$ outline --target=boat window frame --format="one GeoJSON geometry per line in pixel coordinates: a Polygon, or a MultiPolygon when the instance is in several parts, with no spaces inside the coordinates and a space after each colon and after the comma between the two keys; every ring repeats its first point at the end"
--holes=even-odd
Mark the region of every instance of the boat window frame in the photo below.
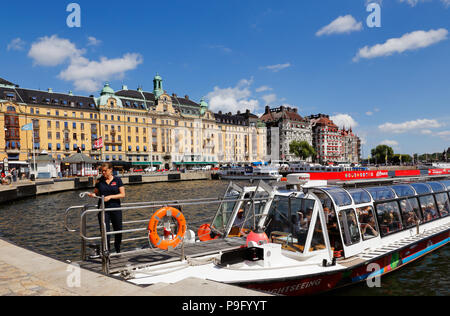
{"type": "Polygon", "coordinates": [[[401,207],[399,203],[400,198],[397,198],[393,199],[385,200],[374,202],[374,206],[377,218],[379,225],[379,230],[381,238],[383,238],[396,234],[405,230],[406,230],[405,226],[403,222],[403,218],[401,210],[401,207]],[[399,213],[400,218],[400,222],[402,226],[402,228],[397,230],[393,232],[385,233],[383,232],[379,218],[379,214],[378,207],[381,204],[394,203],[392,202],[396,203],[399,213]]]}
{"type": "Polygon", "coordinates": [[[370,203],[373,201],[373,198],[369,192],[363,188],[351,188],[347,189],[346,190],[349,195],[350,195],[353,200],[354,205],[360,205],[370,203]],[[357,203],[353,196],[351,192],[349,191],[361,191],[366,193],[369,198],[369,201],[359,201],[357,203]]]}
{"type": "Polygon", "coordinates": [[[236,199],[235,204],[232,211],[231,212],[230,218],[226,225],[225,224],[224,231],[223,231],[214,226],[214,224],[219,215],[221,209],[224,204],[225,203],[229,203],[230,201],[226,202],[222,201],[219,205],[219,206],[210,225],[210,227],[213,232],[225,235],[225,234],[229,233],[229,229],[230,223],[233,224],[234,219],[234,215],[237,211],[241,203],[237,202],[242,199],[245,194],[244,189],[232,182],[230,182],[224,194],[223,199],[223,200],[227,200],[227,195],[230,190],[234,190],[238,192],[239,194],[238,198],[236,199]]]}
{"type": "Polygon", "coordinates": [[[407,198],[411,196],[415,196],[417,193],[413,187],[409,184],[398,184],[394,185],[391,185],[390,188],[394,191],[395,195],[399,198],[407,198]],[[397,191],[396,191],[394,187],[399,187],[401,186],[405,186],[410,188],[411,190],[412,195],[399,195],[397,191]]]}
{"type": "Polygon", "coordinates": [[[355,246],[361,243],[363,240],[357,213],[355,208],[354,207],[350,207],[348,208],[344,208],[340,210],[339,211],[338,216],[338,220],[340,227],[341,236],[346,238],[343,238],[343,243],[347,248],[350,247],[355,246]],[[350,228],[348,225],[348,220],[342,223],[341,220],[341,215],[345,213],[345,217],[347,218],[347,212],[352,212],[354,216],[356,227],[358,234],[359,239],[357,241],[353,242],[353,241],[349,244],[346,243],[347,237],[347,232],[351,238],[351,233],[350,228]]]}
{"type": "Polygon", "coordinates": [[[436,181],[429,181],[431,182],[427,182],[427,184],[431,189],[433,194],[434,193],[440,193],[447,192],[447,188],[446,187],[443,183],[436,181]],[[437,184],[442,186],[441,190],[437,191],[435,191],[432,185],[437,184]]]}
{"type": "Polygon", "coordinates": [[[372,202],[368,203],[362,203],[358,205],[355,206],[355,208],[357,216],[357,220],[359,224],[359,228],[362,239],[363,242],[372,240],[376,238],[381,238],[380,227],[378,223],[378,221],[376,211],[372,202]],[[367,238],[365,236],[362,232],[362,225],[368,224],[366,223],[362,223],[359,219],[358,209],[368,208],[366,207],[370,207],[374,219],[375,225],[374,229],[377,231],[378,235],[367,238]]]}
{"type": "Polygon", "coordinates": [[[403,231],[404,230],[410,229],[416,225],[417,225],[417,220],[419,220],[419,223],[423,223],[423,213],[421,207],[419,198],[417,196],[414,196],[410,197],[402,197],[398,199],[402,221],[404,227],[403,231]],[[405,200],[408,204],[409,200],[415,200],[417,204],[420,216],[420,218],[417,218],[417,215],[415,211],[414,213],[416,217],[416,221],[415,225],[407,226],[406,220],[404,214],[406,211],[403,210],[401,202],[401,201],[405,200]]]}
{"type": "MultiPolygon", "coordinates": [[[[288,251],[292,251],[302,256],[308,256],[312,254],[316,253],[316,251],[311,252],[309,251],[314,231],[313,227],[315,227],[317,221],[316,220],[317,216],[320,216],[319,212],[319,208],[318,201],[314,198],[308,198],[307,194],[306,196],[299,195],[298,197],[295,193],[290,195],[286,195],[278,194],[274,195],[271,201],[270,206],[267,212],[267,216],[266,221],[270,219],[270,212],[272,208],[273,203],[275,203],[277,198],[284,199],[288,199],[288,212],[287,217],[282,213],[277,211],[289,226],[288,228],[288,232],[274,230],[267,236],[270,238],[272,237],[272,233],[282,233],[287,234],[287,237],[285,245],[295,250],[285,249],[288,251]],[[303,245],[299,244],[297,238],[297,243],[293,243],[294,237],[294,232],[295,224],[291,222],[292,214],[292,205],[291,201],[295,199],[302,200],[309,200],[314,202],[310,221],[308,225],[307,230],[305,241],[303,245]],[[298,245],[303,246],[303,252],[299,248],[295,249],[294,244],[298,245]]],[[[268,225],[271,223],[271,219],[268,223],[266,222],[264,224],[264,231],[267,232],[268,225]]],[[[324,235],[324,240],[326,238],[324,235]]],[[[303,202],[300,203],[303,205],[303,202]]]]}
{"type": "Polygon", "coordinates": [[[444,218],[449,216],[450,214],[450,209],[447,210],[447,214],[444,216],[442,216],[441,211],[440,213],[439,207],[437,203],[437,195],[443,195],[447,196],[447,200],[450,205],[450,193],[445,191],[443,192],[439,192],[434,194],[437,208],[438,212],[440,216],[440,218],[444,218]]]}
{"type": "Polygon", "coordinates": [[[350,207],[355,204],[353,198],[349,192],[345,189],[338,187],[320,187],[322,188],[317,188],[325,192],[332,200],[335,206],[336,208],[336,205],[339,209],[341,208],[350,207]],[[350,201],[350,204],[346,204],[342,205],[338,204],[334,196],[333,192],[334,190],[339,191],[346,194],[350,201]]]}
{"type": "Polygon", "coordinates": [[[440,213],[437,206],[437,201],[434,193],[430,193],[428,194],[424,194],[418,195],[419,205],[421,209],[423,219],[421,223],[423,224],[427,224],[435,221],[439,219],[441,219],[440,213]],[[425,216],[425,212],[422,206],[421,199],[421,198],[425,197],[429,197],[430,195],[434,203],[435,209],[437,213],[437,217],[429,221],[424,222],[425,216]]]}

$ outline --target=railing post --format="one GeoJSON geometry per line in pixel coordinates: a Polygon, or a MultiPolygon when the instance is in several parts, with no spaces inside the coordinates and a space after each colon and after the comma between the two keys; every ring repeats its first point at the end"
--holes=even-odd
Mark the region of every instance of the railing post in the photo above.
{"type": "Polygon", "coordinates": [[[102,241],[101,239],[102,261],[102,269],[105,274],[109,274],[109,263],[110,265],[109,256],[108,243],[106,226],[105,213],[105,200],[104,202],[105,197],[103,195],[101,198],[101,219],[100,223],[101,229],[101,233],[102,241]]]}
{"type": "MultiPolygon", "coordinates": [[[[87,255],[86,246],[87,244],[85,239],[83,238],[81,238],[81,260],[83,261],[87,260],[87,255]]],[[[86,236],[87,226],[86,220],[86,216],[82,216],[80,224],[80,228],[81,236],[86,236]]],[[[87,207],[85,205],[81,210],[80,218],[81,217],[87,209],[87,207]]]]}

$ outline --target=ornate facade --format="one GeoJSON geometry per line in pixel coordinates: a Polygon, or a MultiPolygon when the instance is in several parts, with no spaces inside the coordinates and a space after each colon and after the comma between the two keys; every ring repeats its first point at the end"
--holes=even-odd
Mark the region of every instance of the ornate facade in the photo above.
{"type": "Polygon", "coordinates": [[[54,93],[50,88],[47,92],[23,88],[0,78],[0,127],[0,148],[5,148],[0,153],[0,161],[7,159],[12,162],[23,162],[30,161],[33,151],[38,152],[46,151],[56,159],[61,160],[79,151],[98,160],[129,164],[143,167],[151,165],[167,168],[195,165],[214,165],[220,163],[233,163],[263,160],[266,154],[265,145],[266,130],[264,126],[253,124],[250,119],[222,121],[219,115],[210,111],[207,103],[202,99],[199,104],[191,100],[188,96],[182,97],[167,94],[163,88],[163,79],[158,75],[153,79],[153,92],[147,92],[140,88],[131,91],[124,85],[120,91],[116,92],[106,83],[98,98],[58,93],[54,93]],[[94,145],[100,137],[103,141],[104,147],[96,149],[94,145]],[[34,124],[31,131],[25,131],[21,128],[30,123],[34,124]]]}

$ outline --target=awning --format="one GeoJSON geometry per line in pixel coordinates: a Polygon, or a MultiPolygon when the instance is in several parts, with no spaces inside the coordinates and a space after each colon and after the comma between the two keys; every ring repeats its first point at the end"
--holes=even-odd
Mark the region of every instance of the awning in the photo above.
{"type": "Polygon", "coordinates": [[[144,162],[132,162],[132,165],[135,166],[145,166],[158,165],[162,165],[162,162],[150,162],[146,161],[144,162]]]}
{"type": "Polygon", "coordinates": [[[219,163],[216,162],[174,162],[175,165],[215,165],[219,163]]]}

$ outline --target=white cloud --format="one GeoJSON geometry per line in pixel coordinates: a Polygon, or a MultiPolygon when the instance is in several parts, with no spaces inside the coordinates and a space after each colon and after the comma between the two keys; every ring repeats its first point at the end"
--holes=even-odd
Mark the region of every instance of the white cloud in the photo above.
{"type": "MultiPolygon", "coordinates": [[[[74,43],[67,39],[60,38],[56,35],[39,38],[32,46],[28,54],[29,57],[33,59],[35,65],[46,66],[57,66],[66,63],[68,64],[67,68],[61,71],[58,76],[60,79],[73,82],[76,90],[80,90],[90,92],[95,92],[99,90],[104,82],[114,79],[122,79],[127,71],[135,69],[143,60],[141,54],[131,53],[126,54],[119,58],[110,59],[102,56],[99,61],[91,60],[83,56],[87,50],[82,49],[78,49],[74,43]]],[[[98,45],[101,41],[89,36],[90,45],[98,45]]]]}
{"type": "MultiPolygon", "coordinates": [[[[430,2],[433,0],[399,0],[399,2],[404,3],[406,3],[412,7],[414,7],[419,3],[430,2]]],[[[447,9],[450,5],[450,0],[440,0],[440,1],[447,9]]]]}
{"type": "Polygon", "coordinates": [[[330,117],[330,118],[338,127],[343,128],[349,129],[350,128],[354,128],[358,126],[359,125],[350,115],[346,114],[339,114],[335,115],[330,117]]]}
{"type": "Polygon", "coordinates": [[[120,79],[124,77],[126,71],[133,70],[140,64],[143,62],[142,56],[134,53],[132,54],[125,54],[122,58],[109,59],[104,57],[100,58],[100,61],[92,61],[82,57],[73,60],[67,69],[58,74],[60,78],[67,81],[73,81],[77,90],[92,92],[98,91],[103,83],[112,79],[120,79]]]}
{"type": "Polygon", "coordinates": [[[84,54],[84,51],[77,49],[75,44],[66,39],[59,38],[57,35],[54,35],[50,37],[45,36],[41,38],[36,42],[32,44],[31,48],[28,54],[28,56],[34,60],[34,65],[47,66],[56,66],[61,64],[65,62],[69,59],[77,58],[84,54]]]}
{"type": "Polygon", "coordinates": [[[395,53],[402,53],[406,51],[424,48],[447,39],[448,31],[442,28],[437,30],[423,31],[421,30],[406,34],[399,38],[391,38],[384,43],[375,45],[371,47],[367,46],[361,48],[353,60],[355,62],[362,58],[368,59],[391,55],[395,53]]]}
{"type": "Polygon", "coordinates": [[[355,18],[351,15],[344,16],[340,16],[329,24],[330,25],[325,26],[319,30],[316,34],[316,36],[321,36],[325,35],[349,33],[362,30],[363,26],[362,27],[362,22],[357,22],[355,18]]]}
{"type": "Polygon", "coordinates": [[[292,66],[290,63],[286,63],[284,64],[280,64],[265,66],[260,67],[260,69],[265,70],[269,70],[274,72],[278,72],[284,69],[288,68],[292,66]]]}
{"type": "Polygon", "coordinates": [[[232,53],[232,49],[229,48],[223,45],[209,45],[208,47],[211,49],[216,49],[222,51],[224,53],[232,53]]]}
{"type": "Polygon", "coordinates": [[[273,90],[273,89],[267,86],[262,86],[258,88],[255,90],[255,91],[259,93],[262,92],[269,91],[273,90]]]}
{"type": "Polygon", "coordinates": [[[8,44],[7,49],[9,51],[13,50],[14,51],[22,51],[26,48],[24,47],[25,45],[27,43],[20,38],[15,38],[17,39],[14,39],[8,44]]]}
{"type": "Polygon", "coordinates": [[[94,37],[90,36],[89,38],[88,36],[88,44],[86,45],[91,46],[97,46],[101,44],[102,42],[102,41],[97,39],[94,37]]]}
{"type": "Polygon", "coordinates": [[[253,112],[258,109],[259,105],[259,101],[252,98],[252,94],[249,87],[253,84],[253,79],[248,80],[243,78],[235,87],[224,88],[220,88],[216,86],[212,92],[208,93],[206,97],[208,100],[210,107],[212,111],[220,111],[236,113],[238,111],[244,111],[248,109],[253,112]]]}
{"type": "Polygon", "coordinates": [[[267,94],[269,95],[264,95],[262,98],[264,101],[266,105],[273,105],[273,104],[277,99],[277,98],[276,94],[267,94]]]}
{"type": "Polygon", "coordinates": [[[446,130],[448,131],[442,131],[435,134],[445,140],[450,140],[450,130],[446,130]]]}
{"type": "Polygon", "coordinates": [[[409,132],[419,132],[419,133],[423,130],[428,130],[431,128],[439,128],[443,125],[436,120],[432,119],[433,120],[427,119],[418,119],[418,120],[403,122],[405,123],[399,123],[395,124],[390,122],[383,124],[378,127],[382,132],[389,133],[399,134],[409,132]]]}
{"type": "Polygon", "coordinates": [[[371,111],[367,111],[369,112],[366,112],[367,117],[368,116],[372,116],[374,113],[371,111]]]}
{"type": "Polygon", "coordinates": [[[394,147],[398,147],[399,145],[399,143],[397,141],[393,140],[382,140],[384,141],[380,142],[380,144],[389,146],[394,147]]]}

